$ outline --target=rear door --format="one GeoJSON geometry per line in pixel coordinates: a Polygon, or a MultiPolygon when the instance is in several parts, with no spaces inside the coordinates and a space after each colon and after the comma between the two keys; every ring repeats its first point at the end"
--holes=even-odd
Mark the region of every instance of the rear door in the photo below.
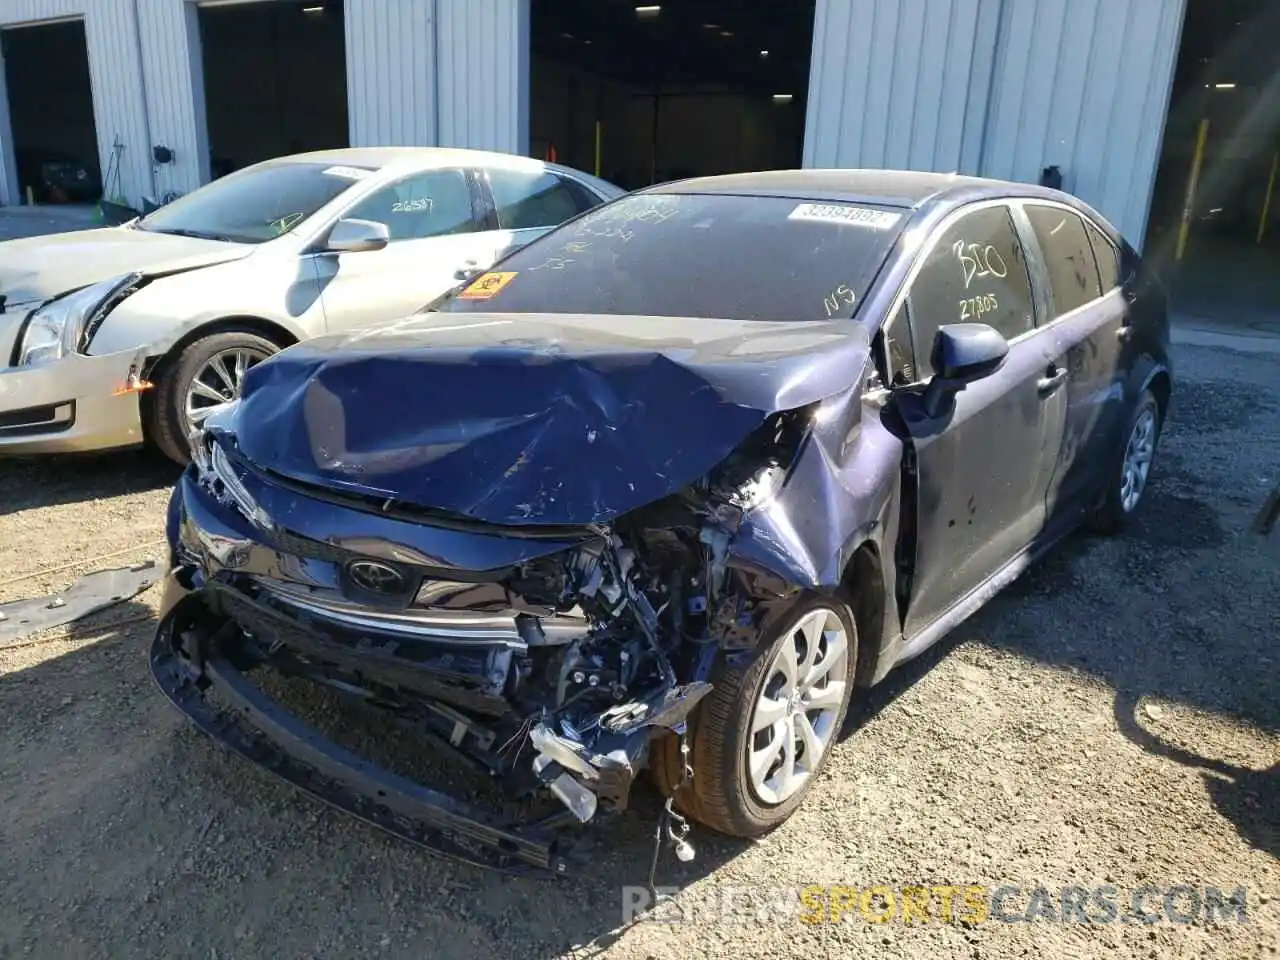
{"type": "Polygon", "coordinates": [[[1104,260],[1105,283],[1085,219],[1065,205],[1028,201],[1021,205],[1023,231],[1035,270],[1047,287],[1049,310],[1044,333],[1054,339],[1067,371],[1065,432],[1045,502],[1050,524],[1056,530],[1076,525],[1095,501],[1113,464],[1123,412],[1123,375],[1120,364],[1128,305],[1119,287],[1115,251],[1100,234],[1101,241],[1111,253],[1110,263],[1104,260]]]}
{"type": "Polygon", "coordinates": [[[413,173],[367,196],[342,215],[346,218],[372,220],[387,225],[391,241],[381,250],[341,254],[323,253],[313,254],[321,289],[328,330],[355,328],[407,316],[458,284],[469,271],[483,270],[493,262],[504,240],[485,223],[475,171],[458,168],[443,168],[413,173]]]}
{"type": "Polygon", "coordinates": [[[1024,252],[1007,203],[987,203],[968,209],[937,233],[908,288],[903,313],[892,321],[885,338],[900,367],[909,355],[910,374],[889,373],[913,447],[915,500],[915,552],[904,632],[910,639],[967,596],[1037,538],[1045,524],[1045,497],[1064,429],[1065,408],[1053,339],[1036,328],[1035,296],[1024,252]],[[933,373],[931,350],[939,326],[965,322],[988,323],[1010,342],[1009,356],[1000,371],[959,391],[952,410],[937,418],[928,417],[914,398],[933,373]],[[904,320],[911,336],[902,336],[904,320]]]}

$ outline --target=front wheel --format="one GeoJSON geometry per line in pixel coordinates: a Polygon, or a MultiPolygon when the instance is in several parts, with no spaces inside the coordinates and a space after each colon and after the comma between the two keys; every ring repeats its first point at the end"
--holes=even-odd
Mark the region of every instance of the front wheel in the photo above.
{"type": "Polygon", "coordinates": [[[217,332],[191,342],[176,355],[163,362],[157,377],[148,417],[148,436],[166,456],[180,464],[186,464],[189,459],[188,437],[192,429],[239,396],[241,382],[247,370],[279,351],[278,344],[243,329],[217,332]]]}
{"type": "Polygon", "coordinates": [[[714,687],[690,721],[692,779],[682,784],[683,763],[674,735],[654,743],[653,774],[658,785],[690,817],[725,834],[743,837],[758,837],[784,822],[802,802],[831,753],[847,712],[857,659],[857,634],[848,604],[835,597],[808,595],[796,603],[763,638],[753,657],[743,664],[723,665],[710,677],[714,687]]]}

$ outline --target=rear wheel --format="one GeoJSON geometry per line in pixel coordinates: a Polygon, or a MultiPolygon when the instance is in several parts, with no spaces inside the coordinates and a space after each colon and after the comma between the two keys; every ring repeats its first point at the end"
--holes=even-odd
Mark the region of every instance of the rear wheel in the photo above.
{"type": "Polygon", "coordinates": [[[725,834],[746,837],[760,836],[785,821],[802,802],[831,753],[847,712],[857,659],[857,634],[848,604],[835,597],[807,596],[792,607],[763,640],[752,659],[736,666],[722,665],[711,678],[714,687],[690,720],[692,779],[681,785],[683,764],[674,735],[654,743],[653,774],[658,785],[690,817],[725,834]]]}
{"type": "Polygon", "coordinates": [[[1123,528],[1137,509],[1146,490],[1154,460],[1162,424],[1159,405],[1150,390],[1144,390],[1130,417],[1124,437],[1124,445],[1117,453],[1116,460],[1109,477],[1105,500],[1093,518],[1093,527],[1101,533],[1114,533],[1123,528]]]}
{"type": "Polygon", "coordinates": [[[158,374],[149,412],[148,436],[164,454],[181,465],[189,460],[188,436],[192,429],[239,396],[241,382],[246,371],[281,349],[275,343],[247,330],[224,330],[191,342],[176,355],[163,361],[158,374]]]}

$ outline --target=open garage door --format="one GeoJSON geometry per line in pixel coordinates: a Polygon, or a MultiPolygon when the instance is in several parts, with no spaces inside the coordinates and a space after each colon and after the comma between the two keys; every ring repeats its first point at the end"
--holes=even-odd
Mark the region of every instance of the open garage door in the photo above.
{"type": "Polygon", "coordinates": [[[78,20],[5,29],[1,34],[10,122],[19,189],[24,197],[30,193],[37,202],[96,202],[101,196],[101,174],[84,24],[78,20]]]}
{"type": "Polygon", "coordinates": [[[748,4],[726,0],[675,0],[643,5],[606,0],[532,0],[530,133],[531,153],[598,174],[628,189],[682,177],[800,166],[815,3],[811,0],[756,0],[748,4]]]}
{"type": "Polygon", "coordinates": [[[200,6],[199,15],[211,173],[215,177],[274,156],[349,145],[343,0],[266,0],[257,2],[200,6]]]}
{"type": "Polygon", "coordinates": [[[1280,335],[1280,273],[1275,267],[1280,251],[1280,58],[1275,51],[1280,32],[1280,5],[1273,0],[1189,0],[1153,198],[1145,249],[1170,283],[1174,308],[1183,316],[1213,325],[1228,323],[1280,335]]]}

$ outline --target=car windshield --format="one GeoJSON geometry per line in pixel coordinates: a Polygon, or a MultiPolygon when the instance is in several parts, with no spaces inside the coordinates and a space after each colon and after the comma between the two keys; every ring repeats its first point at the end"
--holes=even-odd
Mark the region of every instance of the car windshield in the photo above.
{"type": "Polygon", "coordinates": [[[752,196],[647,193],[631,195],[593,210],[513,253],[492,270],[438,303],[435,308],[447,312],[483,311],[630,315],[773,321],[821,320],[852,317],[906,221],[900,210],[864,204],[752,196]]]}
{"type": "Polygon", "coordinates": [[[263,243],[291,230],[330,201],[372,173],[370,168],[312,162],[295,162],[255,166],[226,176],[172,202],[141,219],[136,226],[145,231],[247,243],[263,243]]]}

